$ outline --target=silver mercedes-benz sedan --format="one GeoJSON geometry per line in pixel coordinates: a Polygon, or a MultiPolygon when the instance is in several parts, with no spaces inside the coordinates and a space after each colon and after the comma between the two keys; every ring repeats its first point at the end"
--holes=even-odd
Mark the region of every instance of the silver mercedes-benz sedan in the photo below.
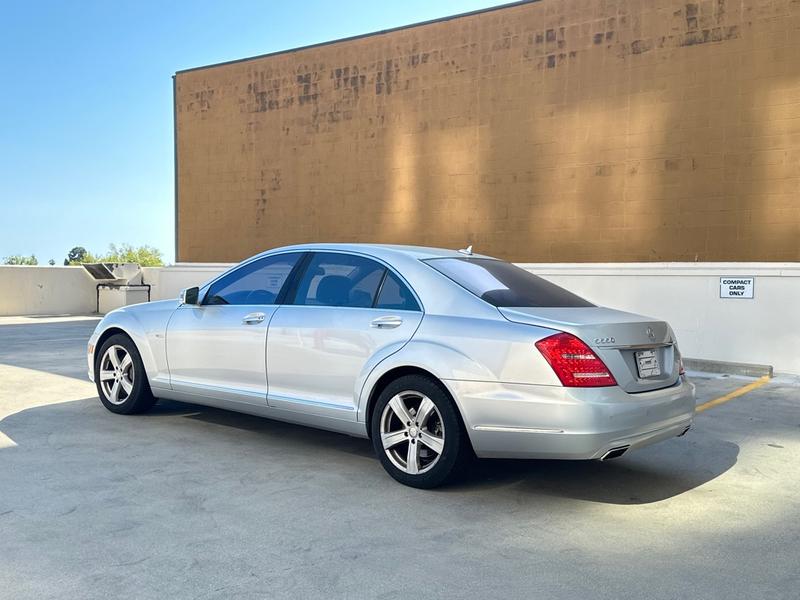
{"type": "Polygon", "coordinates": [[[471,252],[404,246],[345,244],[317,244],[279,248],[252,257],[198,288],[184,289],[179,299],[128,306],[109,313],[99,323],[88,344],[89,377],[96,383],[101,401],[112,413],[131,414],[148,410],[159,397],[224,408],[369,438],[387,472],[399,482],[424,489],[437,486],[462,472],[472,456],[562,459],[606,459],[687,432],[694,416],[694,386],[686,379],[675,337],[668,323],[595,305],[517,266],[471,252]]]}

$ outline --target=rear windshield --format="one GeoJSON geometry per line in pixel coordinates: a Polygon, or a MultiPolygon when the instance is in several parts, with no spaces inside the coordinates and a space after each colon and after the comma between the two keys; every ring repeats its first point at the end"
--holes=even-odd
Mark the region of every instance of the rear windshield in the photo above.
{"type": "Polygon", "coordinates": [[[498,260],[485,258],[466,258],[443,258],[429,259],[424,261],[429,265],[485,301],[497,307],[590,307],[594,305],[580,297],[548,281],[512,264],[498,260]]]}

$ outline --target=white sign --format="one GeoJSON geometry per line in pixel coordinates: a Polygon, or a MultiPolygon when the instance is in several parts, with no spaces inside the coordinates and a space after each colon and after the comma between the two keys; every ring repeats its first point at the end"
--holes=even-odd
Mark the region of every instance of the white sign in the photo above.
{"type": "Polygon", "coordinates": [[[750,299],[754,298],[754,277],[744,277],[726,276],[720,278],[720,298],[741,298],[750,299]]]}

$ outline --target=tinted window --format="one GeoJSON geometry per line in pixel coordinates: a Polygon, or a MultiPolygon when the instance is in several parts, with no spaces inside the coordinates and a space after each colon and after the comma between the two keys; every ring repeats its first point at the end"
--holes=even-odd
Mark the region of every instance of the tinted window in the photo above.
{"type": "Polygon", "coordinates": [[[376,308],[395,310],[406,310],[419,311],[420,307],[413,295],[406,285],[392,272],[388,272],[380,291],[376,305],[376,308]]]}
{"type": "Polygon", "coordinates": [[[292,269],[300,257],[301,253],[291,253],[267,257],[249,263],[239,268],[217,281],[210,287],[203,304],[222,305],[247,305],[274,304],[292,269]]]}
{"type": "Polygon", "coordinates": [[[377,290],[382,279],[385,268],[377,262],[360,256],[334,253],[316,253],[311,260],[299,284],[294,304],[357,307],[372,307],[377,290]]]}
{"type": "Polygon", "coordinates": [[[499,307],[590,307],[594,305],[574,294],[548,281],[510,263],[492,259],[474,258],[444,258],[442,259],[428,259],[427,263],[460,285],[489,303],[499,307]]]}

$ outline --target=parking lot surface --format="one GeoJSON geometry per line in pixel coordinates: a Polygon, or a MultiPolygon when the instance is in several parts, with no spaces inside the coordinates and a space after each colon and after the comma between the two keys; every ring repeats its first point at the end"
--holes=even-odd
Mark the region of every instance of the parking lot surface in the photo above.
{"type": "Polygon", "coordinates": [[[386,475],[365,440],[177,402],[160,402],[150,414],[130,418],[106,412],[85,375],[85,345],[96,319],[0,318],[0,597],[5,598],[439,598],[800,598],[800,382],[781,375],[725,402],[726,396],[751,383],[752,379],[694,374],[699,404],[724,398],[698,415],[689,434],[607,462],[481,461],[467,481],[440,490],[424,491],[403,487],[386,475]]]}

